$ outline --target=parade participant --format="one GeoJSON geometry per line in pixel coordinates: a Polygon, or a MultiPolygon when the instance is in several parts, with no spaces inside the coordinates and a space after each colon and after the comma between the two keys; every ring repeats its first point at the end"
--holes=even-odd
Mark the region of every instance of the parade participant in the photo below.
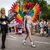
{"type": "Polygon", "coordinates": [[[8,32],[8,21],[9,23],[7,16],[5,14],[5,9],[3,8],[1,8],[1,15],[0,19],[1,25],[0,23],[1,27],[2,37],[2,44],[1,49],[5,49],[5,45],[6,35],[8,32]]]}
{"type": "Polygon", "coordinates": [[[33,24],[32,19],[31,21],[31,16],[29,16],[27,12],[24,12],[25,16],[24,17],[24,27],[26,31],[27,35],[25,39],[24,41],[23,39],[23,42],[24,46],[28,37],[29,37],[30,43],[31,41],[31,46],[34,47],[35,47],[35,46],[32,40],[31,31],[31,24],[33,24]]]}
{"type": "Polygon", "coordinates": [[[48,22],[48,37],[50,34],[50,19],[48,22]]]}
{"type": "MultiPolygon", "coordinates": [[[[0,34],[1,32],[1,20],[0,22],[0,34]]],[[[0,19],[1,17],[1,10],[0,12],[0,19]]]]}
{"type": "Polygon", "coordinates": [[[41,37],[42,36],[46,36],[47,34],[47,22],[46,21],[42,19],[42,21],[40,23],[40,29],[41,27],[40,32],[41,37]]]}
{"type": "Polygon", "coordinates": [[[40,36],[43,36],[44,30],[44,22],[43,18],[40,22],[40,36]]]}

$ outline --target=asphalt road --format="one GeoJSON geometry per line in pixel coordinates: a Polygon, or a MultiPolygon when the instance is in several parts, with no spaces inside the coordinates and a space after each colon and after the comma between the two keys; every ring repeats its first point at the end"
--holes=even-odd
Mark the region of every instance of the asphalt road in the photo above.
{"type": "MultiPolygon", "coordinates": [[[[15,35],[14,33],[12,34],[9,33],[7,36],[6,41],[6,46],[5,50],[50,50],[50,37],[46,37],[34,36],[36,35],[32,36],[33,41],[36,46],[36,48],[32,48],[30,45],[30,43],[28,39],[27,42],[25,46],[24,46],[22,42],[26,35],[25,34],[21,35],[15,35]]],[[[0,37],[0,48],[1,46],[1,35],[0,37]]],[[[0,49],[1,50],[1,47],[0,49]]]]}

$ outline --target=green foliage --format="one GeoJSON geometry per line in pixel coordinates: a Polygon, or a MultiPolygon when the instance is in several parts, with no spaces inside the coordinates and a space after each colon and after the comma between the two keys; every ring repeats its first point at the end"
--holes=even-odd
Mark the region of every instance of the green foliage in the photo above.
{"type": "Polygon", "coordinates": [[[48,19],[50,19],[50,6],[47,6],[47,11],[42,13],[41,15],[41,19],[42,18],[47,20],[48,19]]]}
{"type": "Polygon", "coordinates": [[[50,5],[47,5],[47,2],[44,0],[24,0],[24,3],[30,1],[28,2],[39,3],[41,11],[40,19],[41,18],[46,19],[50,19],[50,5]]]}

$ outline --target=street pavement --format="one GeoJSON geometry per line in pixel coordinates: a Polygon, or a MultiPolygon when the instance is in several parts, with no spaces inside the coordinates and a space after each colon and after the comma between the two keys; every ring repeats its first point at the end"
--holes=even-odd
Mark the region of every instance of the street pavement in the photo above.
{"type": "MultiPolygon", "coordinates": [[[[17,35],[16,34],[12,32],[13,33],[9,33],[7,36],[6,41],[6,46],[5,50],[50,50],[50,37],[42,37],[33,35],[32,38],[33,41],[36,46],[35,48],[31,47],[30,45],[29,38],[27,41],[26,45],[24,46],[22,42],[24,39],[26,35],[27,34],[17,35]]],[[[0,36],[0,50],[1,50],[1,34],[0,36]]]]}

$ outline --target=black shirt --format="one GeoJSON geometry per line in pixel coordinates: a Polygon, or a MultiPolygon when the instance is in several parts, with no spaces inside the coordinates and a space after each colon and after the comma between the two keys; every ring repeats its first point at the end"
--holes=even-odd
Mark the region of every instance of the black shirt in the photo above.
{"type": "Polygon", "coordinates": [[[1,16],[0,21],[0,25],[7,25],[9,21],[8,17],[6,15],[5,18],[2,18],[1,16]],[[6,24],[2,24],[2,22],[4,22],[5,20],[6,24]]]}

